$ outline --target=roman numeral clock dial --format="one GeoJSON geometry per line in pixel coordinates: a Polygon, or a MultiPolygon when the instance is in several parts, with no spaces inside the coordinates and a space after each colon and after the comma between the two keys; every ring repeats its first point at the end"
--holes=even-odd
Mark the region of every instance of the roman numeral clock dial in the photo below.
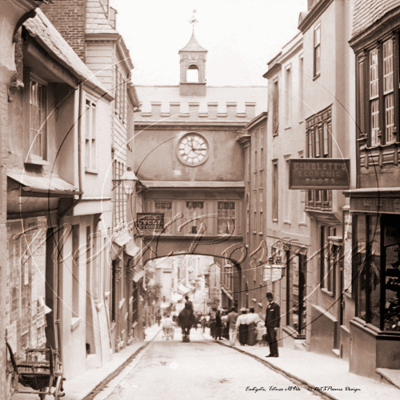
{"type": "Polygon", "coordinates": [[[208,159],[209,151],[209,145],[206,139],[201,135],[193,133],[190,133],[183,136],[179,141],[177,149],[177,155],[180,161],[184,164],[190,166],[198,166],[204,163],[208,159]]]}

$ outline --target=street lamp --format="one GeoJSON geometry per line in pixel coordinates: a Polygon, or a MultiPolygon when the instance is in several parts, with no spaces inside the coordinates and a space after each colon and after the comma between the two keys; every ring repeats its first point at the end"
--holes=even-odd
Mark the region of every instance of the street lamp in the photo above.
{"type": "Polygon", "coordinates": [[[135,185],[138,180],[131,167],[127,167],[127,169],[124,173],[120,179],[114,179],[112,180],[113,184],[113,190],[122,183],[124,190],[124,191],[126,195],[130,195],[134,192],[135,185]]]}

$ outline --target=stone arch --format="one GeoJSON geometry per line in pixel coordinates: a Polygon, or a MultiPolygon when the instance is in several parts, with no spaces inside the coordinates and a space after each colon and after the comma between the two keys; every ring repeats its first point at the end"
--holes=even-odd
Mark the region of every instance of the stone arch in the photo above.
{"type": "Polygon", "coordinates": [[[195,64],[190,64],[186,70],[186,82],[191,83],[199,83],[200,81],[200,71],[199,66],[198,66],[195,64]]]}
{"type": "Polygon", "coordinates": [[[156,237],[154,236],[150,238],[146,237],[143,240],[142,253],[135,257],[137,265],[140,259],[144,267],[148,261],[160,258],[186,254],[204,256],[211,256],[220,261],[221,266],[227,263],[231,264],[233,268],[232,272],[234,281],[234,299],[237,304],[242,304],[242,264],[247,257],[247,249],[242,240],[238,240],[222,237],[214,239],[186,237],[180,238],[166,237],[162,236],[156,237]]]}

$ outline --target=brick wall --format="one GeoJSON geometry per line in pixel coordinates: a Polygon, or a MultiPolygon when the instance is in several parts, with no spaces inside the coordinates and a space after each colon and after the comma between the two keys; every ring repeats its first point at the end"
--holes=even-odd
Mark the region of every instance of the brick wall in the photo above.
{"type": "Polygon", "coordinates": [[[81,59],[85,62],[85,37],[86,15],[86,0],[53,0],[53,3],[42,8],[42,10],[60,33],[81,59]]]}

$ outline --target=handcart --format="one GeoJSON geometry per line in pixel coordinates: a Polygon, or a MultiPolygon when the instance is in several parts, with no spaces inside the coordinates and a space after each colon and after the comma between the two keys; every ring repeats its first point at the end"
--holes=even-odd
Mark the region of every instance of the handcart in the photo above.
{"type": "Polygon", "coordinates": [[[10,345],[6,343],[9,355],[7,363],[7,391],[8,399],[10,399],[14,393],[29,394],[38,394],[41,400],[45,399],[46,395],[50,395],[54,396],[54,400],[57,400],[65,395],[63,388],[63,374],[58,352],[51,348],[37,349],[27,349],[25,355],[25,360],[17,363],[15,359],[10,345]],[[32,390],[21,390],[19,385],[32,390]]]}

